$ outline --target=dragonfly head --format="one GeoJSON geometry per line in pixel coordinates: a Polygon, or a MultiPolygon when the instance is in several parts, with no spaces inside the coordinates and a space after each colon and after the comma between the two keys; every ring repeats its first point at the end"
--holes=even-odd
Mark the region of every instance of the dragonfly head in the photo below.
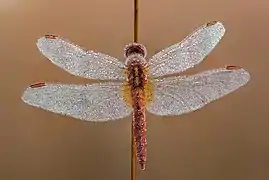
{"type": "Polygon", "coordinates": [[[144,58],[145,58],[147,54],[147,50],[146,50],[145,46],[144,46],[141,44],[136,43],[132,43],[128,45],[127,45],[124,50],[124,57],[127,58],[132,55],[138,55],[143,57],[144,58]]]}

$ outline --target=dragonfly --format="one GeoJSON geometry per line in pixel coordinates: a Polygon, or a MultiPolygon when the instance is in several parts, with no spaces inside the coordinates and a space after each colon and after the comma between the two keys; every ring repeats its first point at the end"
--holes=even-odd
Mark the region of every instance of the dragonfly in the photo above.
{"type": "Polygon", "coordinates": [[[170,46],[157,53],[150,58],[146,58],[147,50],[144,45],[137,43],[128,44],[124,49],[124,54],[125,62],[105,54],[82,48],[65,39],[55,35],[46,35],[37,40],[37,46],[41,53],[49,59],[52,63],[73,75],[90,79],[103,80],[103,82],[82,85],[40,82],[30,85],[24,92],[22,96],[22,100],[29,105],[43,109],[52,112],[68,116],[85,121],[102,122],[117,120],[132,115],[134,145],[136,149],[136,157],[141,170],[145,170],[147,157],[146,120],[146,111],[159,116],[173,116],[180,115],[192,112],[201,108],[213,101],[218,99],[232,92],[245,85],[250,79],[250,73],[238,66],[228,66],[221,68],[204,71],[195,75],[182,76],[178,74],[200,63],[214,48],[222,38],[225,33],[225,29],[222,23],[218,21],[213,21],[204,24],[197,28],[188,36],[180,42],[170,46]]]}

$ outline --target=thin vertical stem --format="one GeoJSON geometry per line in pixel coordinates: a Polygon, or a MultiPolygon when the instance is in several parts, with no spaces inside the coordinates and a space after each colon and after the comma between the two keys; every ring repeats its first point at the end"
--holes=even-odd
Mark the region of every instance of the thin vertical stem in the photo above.
{"type": "MultiPolygon", "coordinates": [[[[131,133],[131,180],[136,180],[136,151],[135,147],[134,136],[133,121],[132,120],[131,133]]],[[[133,40],[135,43],[138,42],[138,0],[134,0],[134,35],[133,40]]]]}
{"type": "Polygon", "coordinates": [[[134,42],[138,42],[138,0],[134,0],[134,42]]]}
{"type": "MultiPolygon", "coordinates": [[[[133,126],[131,128],[133,129],[131,129],[132,131],[132,135],[131,140],[132,138],[132,142],[131,145],[132,143],[131,152],[131,180],[136,180],[136,151],[135,147],[134,138],[133,126]]],[[[132,123],[133,124],[133,120],[132,123]]]]}

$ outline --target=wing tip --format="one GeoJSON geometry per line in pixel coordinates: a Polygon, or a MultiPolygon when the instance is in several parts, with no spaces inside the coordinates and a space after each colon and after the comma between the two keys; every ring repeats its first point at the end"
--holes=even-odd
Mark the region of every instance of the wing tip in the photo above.
{"type": "Polygon", "coordinates": [[[21,100],[26,103],[29,104],[29,98],[28,100],[29,96],[29,92],[31,95],[32,90],[38,88],[40,88],[46,86],[46,83],[44,82],[37,82],[39,83],[35,83],[28,86],[25,90],[21,96],[21,100]]]}
{"type": "Polygon", "coordinates": [[[21,99],[24,103],[29,104],[29,101],[27,97],[27,90],[22,94],[21,99]]]}
{"type": "Polygon", "coordinates": [[[58,38],[58,36],[57,35],[51,34],[45,34],[45,35],[41,37],[37,40],[37,44],[42,44],[40,43],[45,42],[43,41],[47,39],[54,40],[58,38]]]}
{"type": "Polygon", "coordinates": [[[242,68],[241,71],[242,69],[242,73],[244,73],[246,81],[245,84],[249,82],[251,78],[251,76],[250,72],[249,72],[246,70],[242,68]]]}
{"type": "Polygon", "coordinates": [[[27,97],[28,97],[29,86],[23,93],[21,96],[21,99],[24,103],[29,104],[29,101],[27,97]]]}
{"type": "Polygon", "coordinates": [[[206,27],[209,27],[214,26],[218,28],[216,29],[220,29],[222,32],[223,35],[225,32],[226,31],[224,26],[222,22],[215,20],[213,21],[211,21],[205,24],[206,27]]]}
{"type": "Polygon", "coordinates": [[[245,82],[245,84],[249,82],[251,77],[250,73],[242,67],[240,66],[233,65],[229,65],[225,67],[226,70],[231,71],[236,71],[240,72],[240,74],[244,76],[245,82]]]}

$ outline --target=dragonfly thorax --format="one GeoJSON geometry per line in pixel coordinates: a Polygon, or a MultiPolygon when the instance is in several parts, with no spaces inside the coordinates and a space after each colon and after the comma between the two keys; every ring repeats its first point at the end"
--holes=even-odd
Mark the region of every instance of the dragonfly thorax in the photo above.
{"type": "Polygon", "coordinates": [[[127,80],[129,84],[132,89],[141,88],[143,88],[147,80],[147,76],[146,71],[148,62],[145,59],[147,53],[146,48],[142,45],[137,43],[134,43],[130,44],[125,47],[125,51],[124,55],[126,59],[125,61],[126,69],[127,80]]]}
{"type": "Polygon", "coordinates": [[[143,89],[147,81],[147,75],[146,71],[147,63],[144,58],[139,59],[138,57],[133,55],[134,57],[131,56],[126,59],[127,63],[127,80],[132,90],[133,89],[139,88],[143,89]]]}

